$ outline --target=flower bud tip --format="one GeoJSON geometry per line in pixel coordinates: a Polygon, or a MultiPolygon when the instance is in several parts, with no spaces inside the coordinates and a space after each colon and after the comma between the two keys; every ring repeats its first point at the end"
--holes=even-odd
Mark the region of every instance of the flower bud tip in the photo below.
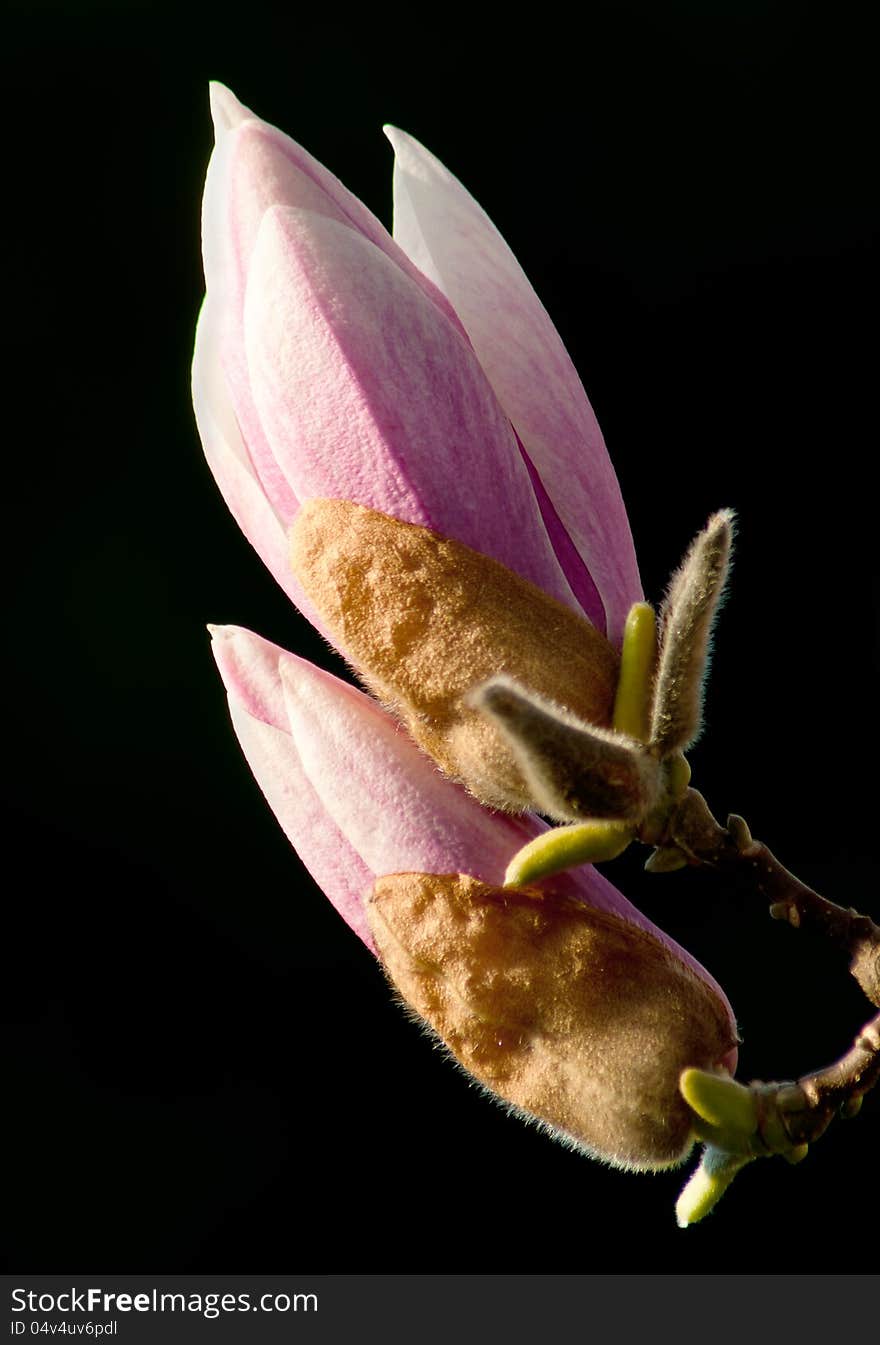
{"type": "Polygon", "coordinates": [[[224,133],[230,131],[248,117],[248,112],[227,86],[218,81],[209,81],[209,105],[217,139],[224,133]]]}

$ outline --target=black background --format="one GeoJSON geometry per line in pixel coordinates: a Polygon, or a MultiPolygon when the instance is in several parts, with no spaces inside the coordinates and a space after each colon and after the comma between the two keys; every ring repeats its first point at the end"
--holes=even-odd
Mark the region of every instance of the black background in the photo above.
{"type": "MultiPolygon", "coordinates": [[[[237,623],[328,663],[227,514],[202,458],[187,395],[192,333],[202,291],[197,210],[212,139],[205,83],[222,78],[260,115],[292,133],[390,225],[391,153],[379,129],[387,119],[419,136],[473,191],[510,241],[567,343],[603,426],[629,508],[647,594],[659,597],[668,572],[711,509],[732,504],[741,518],[735,578],[718,633],[705,738],[691,756],[697,783],[720,814],[735,808],[800,876],[839,901],[876,912],[877,633],[874,493],[876,296],[869,248],[877,222],[874,32],[844,9],[766,4],[635,4],[585,4],[582,32],[547,5],[495,27],[476,8],[317,14],[312,6],[8,5],[4,62],[6,218],[5,594],[8,637],[4,793],[8,814],[4,1036],[7,1265],[26,1271],[836,1271],[869,1269],[870,1246],[857,1217],[877,1199],[877,1098],[856,1122],[836,1125],[798,1170],[776,1159],[747,1170],[706,1225],[680,1233],[671,1210],[683,1175],[626,1176],[575,1157],[502,1113],[438,1056],[391,1003],[379,969],[306,877],[251,779],[232,734],[204,623],[237,623]]],[[[867,1007],[837,957],[697,873],[648,878],[629,854],[608,870],[625,892],[697,954],[725,984],[741,1019],[743,1077],[789,1077],[828,1062],[847,1046],[867,1007]]]]}

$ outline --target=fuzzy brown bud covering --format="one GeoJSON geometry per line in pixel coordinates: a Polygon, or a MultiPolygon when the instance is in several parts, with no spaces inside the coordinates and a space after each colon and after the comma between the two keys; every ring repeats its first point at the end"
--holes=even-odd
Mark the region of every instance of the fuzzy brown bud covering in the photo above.
{"type": "Polygon", "coordinates": [[[698,737],[702,726],[704,685],[711,645],[712,628],[729,570],[735,517],[731,510],[722,510],[711,517],[706,527],[693,542],[682,564],[672,577],[663,608],[660,653],[655,682],[651,743],[661,757],[688,749],[698,737]]]}
{"type": "Polygon", "coordinates": [[[537,810],[559,821],[571,822],[593,817],[637,821],[655,804],[660,786],[659,766],[655,758],[634,748],[632,740],[613,731],[586,724],[569,714],[563,713],[534,693],[527,693],[509,679],[496,679],[476,692],[472,700],[495,719],[510,742],[537,810]]]}
{"type": "Polygon", "coordinates": [[[347,501],[314,499],[304,503],[291,529],[292,568],[341,649],[370,690],[403,721],[413,738],[447,774],[464,783],[481,802],[494,807],[519,810],[534,806],[530,791],[507,737],[466,698],[473,688],[504,672],[585,721],[605,726],[610,723],[619,664],[615,650],[591,624],[497,562],[452,540],[347,501]]]}
{"type": "Polygon", "coordinates": [[[635,1169],[657,1169],[680,1163],[692,1145],[691,1115],[677,1087],[682,1069],[692,1065],[712,1070],[734,1043],[727,1011],[711,989],[655,937],[612,914],[597,911],[552,888],[511,890],[492,887],[465,875],[409,874],[385,876],[376,881],[367,909],[376,944],[390,978],[409,1007],[430,1026],[464,1068],[494,1094],[593,1154],[614,1164],[635,1169]]]}

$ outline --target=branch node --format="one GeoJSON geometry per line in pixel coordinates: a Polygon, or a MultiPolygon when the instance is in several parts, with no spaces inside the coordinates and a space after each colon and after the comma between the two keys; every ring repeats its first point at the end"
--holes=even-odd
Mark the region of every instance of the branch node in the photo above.
{"type": "Polygon", "coordinates": [[[727,827],[738,853],[743,854],[753,846],[753,839],[748,825],[740,815],[730,814],[727,819],[727,827]]]}

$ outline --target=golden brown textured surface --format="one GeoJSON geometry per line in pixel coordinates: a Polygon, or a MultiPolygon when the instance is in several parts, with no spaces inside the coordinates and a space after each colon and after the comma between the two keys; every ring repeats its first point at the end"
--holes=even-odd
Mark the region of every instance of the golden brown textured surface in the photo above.
{"type": "Polygon", "coordinates": [[[386,971],[407,1003],[435,1030],[461,1065],[492,1091],[616,1164],[643,1169],[674,1165],[686,1155],[692,1140],[689,1112],[677,1088],[681,1070],[690,1065],[712,1069],[734,1043],[726,1010],[710,988],[653,936],[611,914],[597,911],[551,889],[497,889],[464,875],[397,874],[378,879],[366,911],[386,971]]]}
{"type": "Polygon", "coordinates": [[[347,501],[312,499],[302,506],[291,531],[291,567],[344,652],[371,690],[402,719],[417,742],[452,777],[463,781],[482,802],[495,807],[522,809],[532,804],[512,751],[498,728],[465,702],[470,690],[501,672],[590,723],[609,725],[620,660],[611,645],[591,624],[503,566],[461,544],[347,501]]]}

